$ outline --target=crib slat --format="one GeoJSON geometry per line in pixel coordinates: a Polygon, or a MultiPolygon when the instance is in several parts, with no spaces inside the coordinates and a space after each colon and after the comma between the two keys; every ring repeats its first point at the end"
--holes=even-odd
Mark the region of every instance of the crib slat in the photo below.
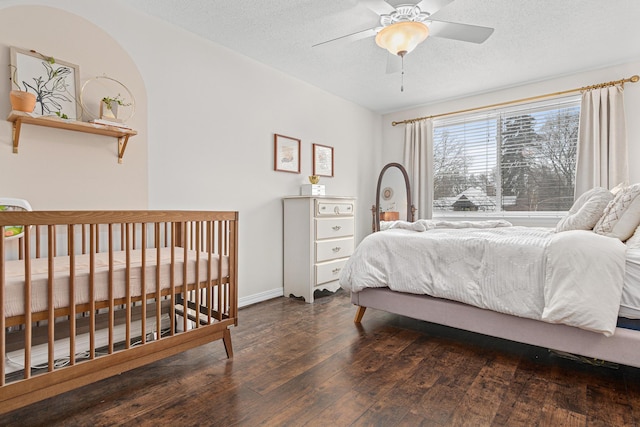
{"type": "Polygon", "coordinates": [[[161,283],[160,279],[161,255],[161,248],[159,244],[160,240],[160,224],[156,222],[154,229],[155,236],[156,256],[156,294],[155,298],[156,308],[156,329],[155,327],[157,339],[161,339],[161,283]]]}
{"type": "MultiPolygon", "coordinates": [[[[195,292],[195,312],[196,310],[195,319],[195,327],[198,328],[200,327],[200,320],[199,322],[200,314],[200,271],[201,237],[201,221],[197,221],[195,224],[195,232],[196,240],[195,244],[196,252],[195,257],[196,255],[195,264],[196,265],[195,272],[195,282],[196,287],[195,292]]],[[[187,264],[187,260],[185,257],[185,264],[187,264]]],[[[186,279],[184,283],[187,283],[186,279]]]]}
{"type": "Polygon", "coordinates": [[[24,259],[25,255],[24,242],[24,237],[20,237],[18,241],[18,259],[20,260],[24,259]]]}
{"type": "Polygon", "coordinates": [[[210,325],[212,322],[212,310],[214,309],[213,302],[212,288],[213,284],[212,279],[212,261],[214,249],[212,244],[213,238],[213,221],[209,221],[206,223],[207,231],[207,251],[208,255],[207,266],[207,290],[206,288],[207,321],[210,325]]]}
{"type": "Polygon", "coordinates": [[[169,222],[164,222],[163,227],[164,225],[164,241],[163,246],[166,247],[168,246],[168,240],[169,230],[169,222]]]}
{"type": "Polygon", "coordinates": [[[224,245],[225,225],[222,221],[218,221],[218,252],[219,256],[218,265],[218,275],[217,298],[217,320],[222,320],[225,311],[224,290],[224,286],[222,278],[222,255],[224,252],[224,245]]]}
{"type": "Polygon", "coordinates": [[[177,303],[176,299],[175,284],[175,259],[176,227],[176,223],[172,221],[171,225],[170,254],[171,258],[170,263],[170,278],[171,300],[170,313],[171,325],[170,334],[172,337],[176,333],[175,329],[176,323],[176,312],[175,308],[177,303]]]}
{"type": "MultiPolygon", "coordinates": [[[[224,317],[226,312],[226,286],[223,281],[222,270],[222,257],[218,260],[219,280],[218,284],[217,315],[217,319],[221,321],[224,317]]],[[[225,253],[226,236],[228,232],[227,227],[227,223],[223,221],[218,222],[217,243],[217,249],[219,254],[225,253]]]]}
{"type": "Polygon", "coordinates": [[[114,352],[114,329],[115,325],[114,312],[115,307],[114,302],[114,284],[113,267],[114,263],[113,254],[114,250],[113,233],[113,224],[108,224],[108,262],[109,266],[108,273],[108,297],[109,301],[108,308],[108,353],[111,354],[114,352]]]}
{"type": "MultiPolygon", "coordinates": [[[[31,305],[31,292],[32,288],[31,277],[31,265],[30,256],[25,256],[24,262],[25,276],[24,299],[25,305],[24,309],[25,315],[25,321],[24,368],[24,378],[27,379],[31,377],[30,367],[31,365],[32,328],[31,305]]],[[[30,237],[29,228],[25,226],[25,254],[30,254],[30,237]]]]}
{"type": "Polygon", "coordinates": [[[207,241],[206,237],[207,235],[206,222],[204,221],[200,221],[201,225],[202,225],[201,230],[201,244],[200,251],[203,252],[207,251],[206,244],[207,246],[207,241]]]}
{"type": "Polygon", "coordinates": [[[119,250],[124,250],[125,244],[125,225],[126,224],[122,223],[120,225],[120,243],[119,250]]]}
{"type": "Polygon", "coordinates": [[[183,247],[183,267],[182,272],[183,276],[182,280],[183,286],[183,307],[184,305],[183,313],[183,331],[187,331],[188,325],[187,311],[188,297],[187,286],[184,285],[187,283],[187,265],[186,261],[188,252],[188,248],[187,247],[189,236],[187,228],[188,224],[184,221],[183,226],[184,233],[183,234],[183,240],[181,243],[183,247]]]}
{"type": "Polygon", "coordinates": [[[132,245],[132,249],[134,250],[138,247],[137,244],[136,240],[137,230],[137,225],[136,223],[132,223],[132,242],[131,240],[132,245]]]}
{"type": "Polygon", "coordinates": [[[147,224],[142,222],[141,227],[141,246],[142,250],[141,263],[141,276],[140,280],[141,284],[141,325],[142,337],[141,335],[142,344],[146,344],[146,325],[147,307],[146,284],[146,267],[147,263],[146,258],[146,254],[147,224]]]}
{"type": "Polygon", "coordinates": [[[81,224],[81,229],[82,247],[82,254],[86,254],[87,253],[86,248],[86,226],[83,224],[81,224]]]}
{"type": "Polygon", "coordinates": [[[49,252],[48,252],[47,256],[56,256],[57,241],[55,233],[54,233],[51,240],[53,241],[53,253],[49,252]]]}
{"type": "Polygon", "coordinates": [[[100,224],[96,224],[97,230],[96,229],[95,242],[95,247],[94,247],[90,249],[96,253],[100,252],[99,251],[100,245],[100,224]]]}
{"type": "Polygon", "coordinates": [[[47,227],[48,245],[48,282],[47,286],[48,292],[47,296],[48,318],[48,371],[53,371],[55,358],[54,354],[55,336],[55,332],[54,328],[55,324],[54,289],[54,273],[55,269],[54,264],[54,259],[55,249],[54,244],[55,226],[51,225],[47,227]]]}
{"type": "MultiPolygon", "coordinates": [[[[41,255],[41,245],[40,232],[40,228],[39,226],[35,226],[35,257],[40,259],[41,255]]],[[[30,253],[27,249],[26,244],[27,239],[26,236],[26,232],[25,235],[25,257],[30,257],[30,253]]]]}
{"type": "Polygon", "coordinates": [[[126,314],[126,337],[125,348],[130,348],[131,338],[131,320],[132,316],[131,297],[131,240],[130,229],[131,224],[124,224],[125,228],[125,292],[126,308],[125,306],[126,314]]]}
{"type": "Polygon", "coordinates": [[[195,237],[194,235],[195,231],[192,222],[188,222],[189,234],[189,241],[188,239],[189,245],[189,249],[193,250],[195,249],[194,247],[195,237]]]}
{"type": "Polygon", "coordinates": [[[89,240],[89,299],[89,338],[90,342],[89,357],[91,359],[95,359],[96,341],[95,337],[96,325],[95,277],[95,258],[97,239],[97,235],[99,232],[99,225],[90,225],[89,231],[90,235],[89,240]]]}
{"type": "Polygon", "coordinates": [[[228,265],[229,273],[229,278],[227,283],[227,287],[229,294],[228,317],[234,319],[234,325],[238,326],[238,321],[237,317],[238,313],[238,286],[237,288],[238,249],[237,245],[238,239],[238,217],[236,213],[235,221],[227,221],[229,232],[227,250],[226,252],[229,256],[229,261],[228,265]]]}
{"type": "Polygon", "coordinates": [[[75,254],[75,229],[73,225],[69,225],[68,228],[69,254],[70,259],[69,260],[70,264],[69,271],[69,317],[69,358],[71,366],[75,364],[76,332],[76,315],[75,290],[76,257],[75,254]]]}

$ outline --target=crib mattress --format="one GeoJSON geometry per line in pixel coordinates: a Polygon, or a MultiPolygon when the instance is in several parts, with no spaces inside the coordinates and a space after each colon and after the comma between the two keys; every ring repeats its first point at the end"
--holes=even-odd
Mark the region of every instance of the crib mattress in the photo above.
{"type": "MultiPolygon", "coordinates": [[[[79,255],[75,257],[75,266],[73,274],[69,272],[70,256],[54,257],[53,304],[56,309],[70,306],[69,283],[72,275],[74,280],[74,294],[75,304],[87,304],[93,299],[97,302],[110,300],[110,287],[113,293],[113,299],[124,298],[127,294],[126,268],[127,264],[126,251],[113,252],[113,272],[109,272],[109,253],[95,254],[95,269],[94,282],[95,296],[91,299],[89,286],[90,276],[90,255],[79,255]]],[[[25,314],[25,268],[23,259],[5,262],[5,296],[4,317],[10,317],[25,314]]],[[[157,248],[145,249],[145,291],[151,298],[156,291],[156,274],[159,274],[160,289],[169,289],[171,284],[171,248],[160,248],[160,266],[157,267],[157,248]]],[[[31,313],[42,312],[48,309],[49,258],[30,259],[31,283],[31,313]]],[[[187,284],[194,283],[198,270],[200,282],[207,280],[209,255],[203,252],[199,253],[199,264],[196,260],[198,255],[196,251],[187,251],[187,284]]],[[[131,297],[142,296],[142,250],[130,250],[130,276],[129,285],[131,297]]],[[[174,282],[175,286],[183,285],[184,248],[175,248],[174,282]]],[[[211,255],[211,279],[218,279],[219,256],[211,255]]],[[[227,277],[229,273],[228,256],[222,256],[221,278],[227,277]]]]}

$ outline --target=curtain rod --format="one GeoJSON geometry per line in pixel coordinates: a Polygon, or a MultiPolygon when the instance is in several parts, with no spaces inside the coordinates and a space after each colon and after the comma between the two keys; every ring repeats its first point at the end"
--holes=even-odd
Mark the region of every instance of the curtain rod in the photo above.
{"type": "Polygon", "coordinates": [[[618,85],[623,85],[627,82],[635,83],[640,80],[640,76],[636,75],[629,78],[597,84],[589,86],[578,88],[552,93],[536,96],[510,101],[503,102],[484,106],[466,109],[440,114],[392,122],[392,126],[403,124],[413,123],[419,121],[429,119],[470,112],[493,108],[497,107],[542,99],[572,93],[618,85]]]}

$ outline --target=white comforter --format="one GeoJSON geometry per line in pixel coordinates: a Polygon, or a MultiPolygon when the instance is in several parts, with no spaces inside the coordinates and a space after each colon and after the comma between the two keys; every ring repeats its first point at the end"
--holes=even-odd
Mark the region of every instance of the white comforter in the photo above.
{"type": "Polygon", "coordinates": [[[367,287],[388,287],[393,290],[450,299],[499,312],[555,323],[561,323],[612,336],[615,329],[624,277],[625,245],[617,239],[602,236],[589,231],[569,231],[556,234],[552,228],[505,227],[497,223],[495,228],[466,228],[454,229],[425,227],[425,231],[413,231],[409,225],[372,234],[362,241],[344,267],[340,279],[341,287],[356,293],[367,287]]]}

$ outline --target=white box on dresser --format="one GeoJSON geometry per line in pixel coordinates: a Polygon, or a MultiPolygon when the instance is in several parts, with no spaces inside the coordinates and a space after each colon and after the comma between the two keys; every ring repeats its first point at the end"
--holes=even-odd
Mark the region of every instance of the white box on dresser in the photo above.
{"type": "Polygon", "coordinates": [[[300,193],[301,195],[312,196],[325,196],[325,187],[324,185],[314,184],[302,184],[300,193]]]}
{"type": "Polygon", "coordinates": [[[355,201],[354,197],[330,196],[292,196],[283,198],[284,210],[283,220],[284,224],[284,296],[303,297],[308,304],[314,302],[314,290],[323,290],[336,291],[339,287],[338,279],[345,262],[353,252],[355,243],[354,233],[355,227],[355,201]]]}

